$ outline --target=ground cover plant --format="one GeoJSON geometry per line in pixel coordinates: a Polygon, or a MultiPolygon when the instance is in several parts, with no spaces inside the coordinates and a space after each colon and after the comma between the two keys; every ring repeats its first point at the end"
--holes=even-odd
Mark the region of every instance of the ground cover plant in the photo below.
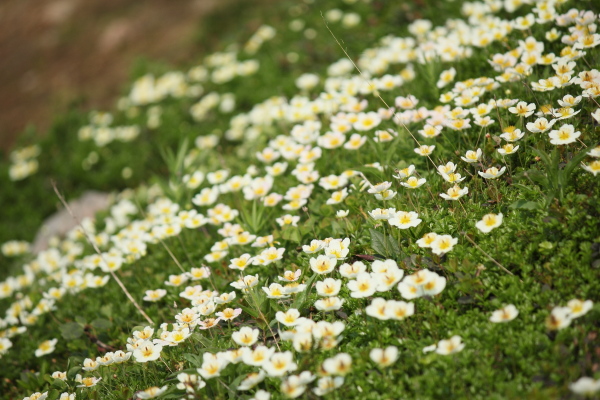
{"type": "Polygon", "coordinates": [[[286,3],[285,18],[274,16],[238,44],[216,52],[188,70],[157,71],[139,76],[113,111],[65,116],[68,140],[16,150],[3,170],[14,191],[56,190],[46,209],[90,184],[118,188],[113,205],[94,219],[77,219],[78,226],[38,254],[29,254],[27,241],[5,241],[1,251],[13,264],[0,286],[2,310],[0,348],[1,393],[7,398],[49,399],[98,398],[282,399],[287,398],[433,399],[582,398],[600,394],[599,284],[600,240],[597,174],[600,170],[600,93],[598,7],[594,2],[509,0],[505,1],[410,3],[334,1],[286,3]],[[76,154],[65,166],[51,154],[76,154]]]}

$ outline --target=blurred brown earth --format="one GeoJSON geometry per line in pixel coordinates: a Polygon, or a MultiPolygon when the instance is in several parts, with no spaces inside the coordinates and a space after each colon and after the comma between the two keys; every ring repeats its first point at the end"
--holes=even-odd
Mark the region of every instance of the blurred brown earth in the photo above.
{"type": "Polygon", "coordinates": [[[194,36],[203,17],[208,18],[217,8],[232,4],[235,0],[0,0],[0,150],[8,150],[13,144],[16,137],[29,124],[35,125],[37,132],[44,132],[52,121],[52,115],[64,111],[73,100],[83,101],[83,108],[110,109],[127,82],[134,61],[142,56],[152,60],[163,60],[171,65],[198,58],[198,45],[194,36]]]}

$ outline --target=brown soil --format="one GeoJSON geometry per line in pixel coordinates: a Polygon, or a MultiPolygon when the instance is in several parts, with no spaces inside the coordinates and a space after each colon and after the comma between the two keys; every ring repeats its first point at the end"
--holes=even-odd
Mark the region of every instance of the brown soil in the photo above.
{"type": "Polygon", "coordinates": [[[51,122],[53,114],[64,112],[73,100],[83,101],[84,108],[111,109],[127,81],[134,61],[142,56],[154,60],[163,60],[172,65],[199,58],[198,50],[201,46],[193,38],[203,17],[207,18],[216,8],[231,4],[234,0],[1,0],[0,5],[0,150],[9,149],[14,143],[16,136],[31,124],[40,132],[44,132],[51,122]]]}

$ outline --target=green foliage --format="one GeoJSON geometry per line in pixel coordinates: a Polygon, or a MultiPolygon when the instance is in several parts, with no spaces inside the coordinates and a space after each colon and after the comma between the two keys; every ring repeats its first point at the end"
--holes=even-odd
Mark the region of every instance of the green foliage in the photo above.
{"type": "MultiPolygon", "coordinates": [[[[256,286],[237,291],[236,299],[225,307],[242,310],[241,316],[208,329],[198,329],[179,346],[165,347],[159,360],[147,363],[129,362],[99,367],[94,373],[81,370],[85,359],[124,349],[133,332],[142,330],[149,324],[111,276],[105,287],[65,293],[52,311],[42,314],[25,332],[12,338],[14,345],[0,360],[0,397],[19,398],[44,390],[54,400],[63,392],[77,392],[77,398],[123,399],[152,386],[170,386],[162,398],[183,398],[184,392],[176,387],[178,373],[196,374],[206,355],[238,348],[230,334],[246,326],[260,330],[259,343],[294,353],[299,372],[309,370],[317,374],[324,360],[344,351],[352,356],[352,370],[341,387],[324,398],[515,399],[575,398],[568,385],[583,376],[598,376],[600,232],[600,191],[596,177],[578,167],[600,138],[600,131],[588,115],[598,106],[589,98],[581,102],[583,119],[569,120],[581,130],[587,149],[577,144],[548,151],[542,134],[528,134],[517,154],[502,156],[497,153],[500,126],[514,125],[524,131],[524,122],[504,109],[494,109],[496,125],[443,134],[435,139],[417,137],[420,143],[437,145],[431,159],[416,155],[414,137],[424,124],[411,122],[405,128],[386,120],[381,126],[399,131],[390,143],[371,138],[360,150],[326,149],[314,165],[321,177],[353,170],[363,174],[348,177],[349,197],[339,204],[327,204],[331,194],[317,186],[307,204],[292,210],[265,206],[260,199],[246,201],[242,191],[222,191],[218,200],[240,212],[229,221],[258,236],[274,235],[269,245],[285,249],[284,258],[267,265],[249,265],[241,272],[228,267],[229,260],[262,249],[232,245],[224,258],[208,262],[216,241],[222,242],[224,225],[209,223],[147,245],[147,255],[126,263],[115,274],[155,324],[154,339],[170,328],[175,316],[195,304],[180,294],[186,286],[200,284],[203,290],[234,291],[230,284],[247,275],[259,275],[256,286]],[[370,272],[374,260],[393,259],[407,276],[425,268],[446,279],[442,294],[414,299],[415,315],[403,320],[380,320],[365,313],[373,298],[400,300],[397,285],[366,298],[353,298],[345,280],[338,295],[346,301],[339,311],[318,311],[315,285],[325,277],[310,271],[310,257],[300,246],[328,238],[350,238],[350,252],[335,264],[363,262],[370,272]],[[344,321],[345,327],[337,344],[300,353],[279,335],[285,328],[276,313],[292,308],[316,322],[344,321]],[[458,201],[447,201],[438,196],[452,187],[436,172],[436,167],[480,147],[485,155],[479,163],[459,165],[470,191],[458,201]],[[549,330],[545,323],[554,308],[574,298],[594,300],[596,306],[563,330],[549,330]],[[380,206],[415,211],[423,221],[414,228],[400,229],[367,214],[380,206]],[[300,271],[305,289],[289,297],[269,298],[264,289],[288,272],[300,271]],[[430,231],[459,238],[451,253],[436,254],[416,242],[430,231]],[[383,203],[361,189],[363,176],[371,182],[393,181],[396,197],[383,203]],[[176,287],[167,285],[170,276],[202,266],[208,264],[211,277],[176,287]],[[401,187],[392,174],[413,164],[427,186],[414,190],[401,187]],[[466,347],[453,355],[426,353],[422,349],[459,334],[466,347]],[[385,369],[371,360],[370,349],[398,346],[399,361],[385,369]],[[490,314],[508,304],[516,304],[520,315],[512,322],[491,324],[490,314]],[[504,213],[503,224],[484,234],[474,224],[488,213],[504,213]],[[57,350],[40,358],[33,355],[41,341],[58,338],[57,350]],[[495,180],[484,179],[477,173],[491,166],[506,167],[506,174],[495,180]],[[159,302],[142,301],[148,289],[166,288],[167,294],[159,302]],[[77,375],[102,377],[95,387],[77,388],[77,375]],[[300,223],[281,226],[275,219],[288,212],[301,217],[300,223]],[[65,381],[50,377],[54,371],[67,372],[65,381]],[[335,216],[339,210],[349,210],[348,217],[335,216]]],[[[42,220],[59,206],[51,192],[53,179],[70,199],[89,189],[116,191],[138,188],[118,198],[130,199],[136,210],[128,219],[143,219],[141,211],[154,201],[153,190],[141,183],[156,183],[164,197],[183,210],[196,209],[206,217],[211,206],[194,206],[191,200],[201,189],[214,186],[206,182],[193,189],[183,182],[183,176],[196,171],[207,173],[226,167],[233,175],[251,177],[252,163],[263,177],[265,165],[255,165],[257,152],[282,135],[288,135],[295,124],[283,119],[236,140],[221,140],[215,149],[192,145],[197,138],[213,134],[221,138],[231,129],[230,115],[214,109],[199,123],[189,113],[195,99],[168,97],[160,102],[160,125],[147,124],[151,104],[114,112],[114,126],[133,124],[142,128],[134,142],[114,141],[103,146],[77,139],[79,129],[89,123],[87,112],[77,109],[57,118],[52,130],[37,142],[41,148],[39,172],[22,181],[8,180],[9,160],[0,160],[2,195],[0,244],[10,239],[32,240],[42,220]]],[[[464,1],[371,2],[326,0],[313,2],[279,1],[262,10],[245,1],[237,8],[222,8],[196,34],[206,49],[223,49],[234,40],[243,44],[262,22],[272,24],[278,33],[253,56],[240,51],[241,60],[258,59],[261,68],[256,75],[223,83],[203,82],[204,92],[235,93],[237,113],[250,113],[254,106],[274,96],[291,97],[298,93],[294,80],[307,70],[325,77],[327,66],[345,56],[325,26],[322,12],[335,8],[360,15],[363,23],[353,28],[327,23],[353,59],[387,35],[407,35],[407,24],[419,18],[429,18],[435,25],[460,16],[464,1]],[[305,25],[299,32],[288,29],[291,19],[301,19],[305,25]],[[314,29],[317,38],[309,39],[305,29],[314,29]]],[[[442,91],[435,85],[441,71],[455,66],[458,82],[480,76],[497,77],[487,61],[497,52],[503,53],[528,36],[543,37],[547,28],[539,23],[451,64],[438,58],[414,66],[418,78],[391,92],[379,93],[390,106],[396,96],[414,94],[428,110],[437,106],[442,91]]],[[[242,363],[232,363],[194,395],[199,398],[248,400],[253,392],[236,390],[247,374],[258,370],[242,363]]],[[[562,98],[574,85],[552,92],[532,92],[526,84],[552,74],[551,67],[538,65],[528,80],[509,82],[487,99],[505,96],[541,105],[562,98]]],[[[15,296],[0,299],[3,313],[15,302],[27,298],[36,305],[50,286],[62,286],[44,271],[15,296]]],[[[25,255],[11,260],[2,256],[3,276],[21,276],[23,263],[35,267],[35,258],[25,255]]],[[[169,72],[170,66],[142,61],[132,69],[133,78],[169,72]]],[[[65,276],[79,268],[74,261],[93,253],[90,245],[79,237],[82,254],[68,255],[60,269],[65,276]]],[[[288,171],[274,180],[272,192],[284,194],[297,179],[288,171]]],[[[280,398],[281,379],[268,376],[260,386],[280,398]]],[[[96,216],[97,233],[116,222],[109,210],[96,216]]],[[[570,3],[559,8],[565,13],[571,5],[599,10],[595,2],[570,3]]],[[[502,19],[528,14],[531,4],[514,13],[500,12],[502,19]]],[[[598,49],[589,49],[584,62],[597,65],[598,49]]],[[[377,97],[357,95],[368,100],[371,111],[383,106],[377,97]]],[[[561,41],[546,44],[545,52],[561,53],[561,41]]],[[[323,82],[304,95],[315,99],[323,89],[323,82]]],[[[322,134],[329,129],[329,115],[321,114],[322,134]]],[[[405,65],[393,64],[388,73],[400,74],[405,65]]],[[[100,247],[105,253],[114,245],[111,241],[100,247]]],[[[309,389],[304,398],[317,398],[309,389]]],[[[106,275],[97,268],[89,273],[106,275]]]]}

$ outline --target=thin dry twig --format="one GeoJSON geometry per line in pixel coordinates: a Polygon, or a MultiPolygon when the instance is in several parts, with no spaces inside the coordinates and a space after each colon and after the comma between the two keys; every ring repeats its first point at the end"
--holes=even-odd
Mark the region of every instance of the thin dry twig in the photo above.
{"type": "MultiPolygon", "coordinates": [[[[354,67],[358,72],[360,76],[368,85],[374,89],[373,94],[386,106],[389,111],[393,108],[387,104],[387,103],[381,96],[375,87],[375,85],[367,78],[356,64],[349,55],[346,50],[341,44],[335,35],[330,28],[325,18],[321,12],[324,23],[327,29],[350,62],[352,63],[354,67]]],[[[415,136],[401,119],[397,117],[397,113],[393,110],[393,114],[395,121],[399,122],[417,144],[420,148],[421,145],[415,136]]],[[[434,167],[435,169],[436,165],[429,155],[426,156],[434,167]]]]}
{"type": "Polygon", "coordinates": [[[486,252],[471,239],[465,232],[461,232],[464,237],[476,248],[480,251],[493,262],[500,268],[507,273],[512,276],[514,276],[514,274],[497,261],[486,252]]]}
{"type": "MultiPolygon", "coordinates": [[[[101,258],[103,262],[107,263],[106,262],[102,253],[99,249],[96,244],[91,238],[88,233],[85,229],[78,217],[74,215],[71,209],[65,199],[63,195],[59,191],[55,181],[54,180],[51,182],[55,193],[69,214],[77,223],[86,239],[101,258]]],[[[142,315],[146,320],[149,324],[154,325],[153,320],[145,313],[141,307],[135,300],[122,282],[112,270],[108,270],[114,280],[115,280],[129,300],[142,315]]]]}

